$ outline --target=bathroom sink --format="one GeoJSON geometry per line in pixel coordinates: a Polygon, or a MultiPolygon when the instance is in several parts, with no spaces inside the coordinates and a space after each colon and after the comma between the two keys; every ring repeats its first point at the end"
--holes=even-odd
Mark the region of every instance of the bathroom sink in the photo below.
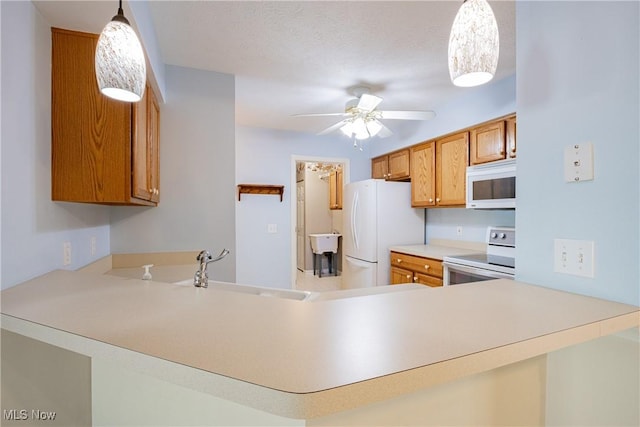
{"type": "MultiPolygon", "coordinates": [[[[227,282],[209,281],[207,290],[219,290],[245,293],[262,296],[298,300],[303,301],[308,299],[313,294],[312,292],[304,291],[280,289],[239,284],[227,282]]],[[[194,280],[193,278],[176,282],[172,284],[184,286],[193,286],[194,280]]]]}
{"type": "Polygon", "coordinates": [[[313,253],[320,254],[326,252],[330,252],[337,253],[338,245],[338,239],[342,234],[326,233],[322,233],[320,234],[308,234],[311,242],[311,246],[313,253]]]}

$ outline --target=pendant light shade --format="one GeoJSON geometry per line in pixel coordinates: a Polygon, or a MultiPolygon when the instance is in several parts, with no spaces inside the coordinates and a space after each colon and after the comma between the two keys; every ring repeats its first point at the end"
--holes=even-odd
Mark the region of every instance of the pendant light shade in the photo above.
{"type": "Polygon", "coordinates": [[[499,54],[499,37],[497,23],[491,7],[486,0],[465,0],[455,18],[451,30],[448,51],[448,60],[450,76],[454,85],[464,87],[476,86],[486,83],[492,79],[496,72],[499,54]]]}
{"type": "Polygon", "coordinates": [[[104,28],[99,38],[95,54],[95,68],[98,85],[101,92],[108,97],[127,102],[136,102],[141,100],[144,93],[146,81],[146,66],[144,54],[140,43],[135,33],[124,16],[120,0],[119,12],[104,28]]]}

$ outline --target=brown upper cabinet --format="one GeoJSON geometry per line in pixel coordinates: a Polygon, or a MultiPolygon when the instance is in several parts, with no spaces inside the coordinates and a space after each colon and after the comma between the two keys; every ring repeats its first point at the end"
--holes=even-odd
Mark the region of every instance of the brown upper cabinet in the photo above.
{"type": "Polygon", "coordinates": [[[469,164],[469,132],[462,132],[436,141],[436,201],[439,206],[466,206],[466,169],[469,164]]]}
{"type": "Polygon", "coordinates": [[[159,106],[156,98],[151,88],[147,85],[143,99],[135,105],[133,111],[135,127],[132,141],[133,147],[132,180],[133,192],[132,196],[138,199],[159,202],[159,106]]]}
{"type": "Polygon", "coordinates": [[[410,149],[403,149],[386,155],[377,157],[372,159],[372,178],[377,179],[396,180],[401,181],[410,179],[410,149]]]}
{"type": "Polygon", "coordinates": [[[470,164],[472,165],[490,162],[503,159],[505,158],[505,121],[499,121],[482,126],[471,130],[470,137],[470,164]]]}
{"type": "Polygon", "coordinates": [[[516,115],[511,115],[471,128],[466,129],[454,134],[417,144],[408,148],[377,157],[372,159],[372,178],[411,180],[412,207],[449,207],[466,205],[466,166],[516,157],[516,115]]]}
{"type": "Polygon", "coordinates": [[[436,164],[436,160],[435,149],[436,145],[435,141],[429,141],[411,148],[411,203],[413,207],[428,207],[436,205],[436,174],[435,170],[436,164]]]}
{"type": "Polygon", "coordinates": [[[516,117],[512,116],[504,120],[495,121],[479,127],[471,129],[470,138],[470,164],[473,165],[516,157],[516,117]]]}
{"type": "Polygon", "coordinates": [[[438,140],[425,142],[411,148],[411,179],[412,207],[441,207],[464,206],[466,202],[466,168],[469,163],[469,132],[462,132],[438,140]]]}
{"type": "Polygon", "coordinates": [[[151,87],[147,85],[143,99],[137,103],[127,103],[110,99],[100,93],[96,81],[94,65],[94,53],[99,35],[52,28],[52,200],[121,205],[139,205],[156,206],[159,200],[159,132],[160,110],[156,97],[151,87]]]}
{"type": "Polygon", "coordinates": [[[516,116],[506,118],[506,143],[508,152],[507,153],[508,158],[515,158],[516,156],[516,116]]]}
{"type": "Polygon", "coordinates": [[[332,210],[342,210],[343,192],[343,172],[341,168],[332,172],[329,177],[330,186],[329,197],[329,208],[332,210]]]}
{"type": "Polygon", "coordinates": [[[372,173],[372,179],[386,179],[388,175],[388,155],[384,155],[376,158],[373,158],[371,167],[372,173]]]}

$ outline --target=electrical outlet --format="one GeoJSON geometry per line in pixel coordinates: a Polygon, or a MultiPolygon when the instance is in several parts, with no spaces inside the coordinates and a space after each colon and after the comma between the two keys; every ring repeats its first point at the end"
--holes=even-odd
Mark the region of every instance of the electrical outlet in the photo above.
{"type": "Polygon", "coordinates": [[[462,234],[462,228],[463,227],[459,226],[456,228],[456,232],[457,236],[461,236],[462,234]]]}
{"type": "Polygon", "coordinates": [[[594,277],[594,241],[559,239],[554,239],[554,271],[556,272],[591,278],[594,277]]]}
{"type": "Polygon", "coordinates": [[[97,238],[94,236],[92,236],[90,240],[90,253],[92,256],[96,254],[97,246],[97,238]]]}
{"type": "Polygon", "coordinates": [[[268,224],[267,231],[269,233],[277,233],[277,224],[268,224]]]}
{"type": "Polygon", "coordinates": [[[63,265],[66,266],[70,265],[72,261],[71,260],[71,242],[64,242],[63,245],[63,265]]]}

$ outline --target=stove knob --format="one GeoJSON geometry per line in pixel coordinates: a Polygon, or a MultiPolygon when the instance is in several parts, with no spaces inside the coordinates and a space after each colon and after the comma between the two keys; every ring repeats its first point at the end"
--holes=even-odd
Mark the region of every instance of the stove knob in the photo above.
{"type": "Polygon", "coordinates": [[[499,237],[500,239],[504,239],[506,238],[506,234],[504,233],[500,233],[499,237]]]}
{"type": "Polygon", "coordinates": [[[493,239],[497,238],[498,234],[496,232],[492,232],[490,236],[493,239]]]}

